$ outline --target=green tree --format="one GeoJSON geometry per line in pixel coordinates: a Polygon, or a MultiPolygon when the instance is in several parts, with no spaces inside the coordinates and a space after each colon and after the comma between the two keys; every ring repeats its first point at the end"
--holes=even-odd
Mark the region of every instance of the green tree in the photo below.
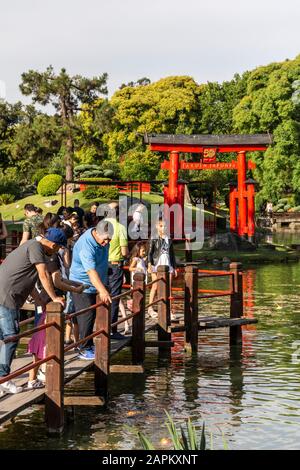
{"type": "Polygon", "coordinates": [[[271,64],[264,67],[260,67],[248,74],[247,81],[246,95],[240,101],[233,110],[233,120],[236,131],[243,133],[271,132],[274,136],[274,145],[268,149],[265,154],[259,153],[252,155],[258,166],[254,173],[261,186],[261,195],[266,199],[270,199],[275,202],[281,197],[294,191],[300,192],[300,182],[298,176],[300,149],[299,145],[300,139],[300,101],[298,97],[300,70],[300,55],[294,60],[271,64]]]}
{"type": "Polygon", "coordinates": [[[32,96],[33,103],[38,103],[45,106],[49,104],[53,105],[60,118],[64,134],[66,154],[66,179],[70,181],[73,177],[74,144],[76,129],[76,115],[82,109],[82,105],[86,104],[90,105],[96,101],[100,95],[107,94],[107,74],[105,73],[100,76],[89,79],[78,75],[72,76],[68,75],[65,69],[61,69],[60,74],[55,74],[52,66],[49,66],[44,73],[32,70],[22,74],[22,82],[20,86],[21,92],[26,96],[32,96]]]}

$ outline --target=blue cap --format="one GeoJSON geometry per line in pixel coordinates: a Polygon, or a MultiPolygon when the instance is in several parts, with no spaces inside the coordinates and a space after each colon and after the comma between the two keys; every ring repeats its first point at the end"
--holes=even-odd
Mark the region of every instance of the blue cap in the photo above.
{"type": "Polygon", "coordinates": [[[55,243],[58,245],[61,245],[65,247],[67,246],[67,238],[63,230],[58,228],[49,228],[46,233],[45,236],[46,239],[55,243]]]}

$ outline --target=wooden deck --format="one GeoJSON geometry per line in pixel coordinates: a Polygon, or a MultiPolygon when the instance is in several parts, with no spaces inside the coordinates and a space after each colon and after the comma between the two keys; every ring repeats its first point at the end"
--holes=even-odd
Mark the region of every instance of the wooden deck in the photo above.
{"type": "MultiPolygon", "coordinates": [[[[45,393],[45,388],[34,390],[24,390],[23,392],[15,395],[11,395],[7,394],[0,399],[0,424],[11,419],[25,409],[35,404],[43,402],[45,393]]],[[[92,367],[93,361],[82,360],[78,358],[78,353],[70,351],[65,354],[65,385],[92,367]]],[[[129,336],[123,340],[111,340],[111,356],[113,356],[123,349],[131,344],[131,336],[129,336]]],[[[26,354],[14,359],[12,366],[12,372],[28,365],[32,362],[32,354],[26,354]]],[[[26,386],[28,379],[28,373],[27,372],[13,381],[19,386],[26,386]]],[[[152,320],[147,320],[146,328],[145,329],[146,333],[156,328],[156,322],[152,320]]]]}

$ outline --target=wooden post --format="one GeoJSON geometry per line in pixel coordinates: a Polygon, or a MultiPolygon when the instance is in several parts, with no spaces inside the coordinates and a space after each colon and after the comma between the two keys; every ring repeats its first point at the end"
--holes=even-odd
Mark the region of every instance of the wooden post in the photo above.
{"type": "Polygon", "coordinates": [[[134,289],[138,288],[140,290],[133,293],[133,313],[137,313],[137,315],[133,317],[132,324],[132,364],[141,364],[144,362],[145,354],[145,273],[135,273],[133,279],[133,287],[134,289]]]}
{"type": "Polygon", "coordinates": [[[46,356],[54,354],[56,358],[46,363],[46,381],[45,404],[45,418],[49,434],[58,434],[62,432],[64,427],[64,317],[62,313],[62,306],[58,303],[51,302],[47,304],[46,311],[46,322],[55,322],[55,325],[46,329],[46,356]]]}
{"type": "MultiPolygon", "coordinates": [[[[230,269],[233,273],[233,276],[231,276],[232,282],[232,287],[233,293],[231,294],[230,313],[230,318],[241,318],[243,315],[243,276],[241,272],[242,267],[241,263],[236,262],[230,264],[230,269]]],[[[242,332],[241,325],[237,325],[230,328],[230,344],[233,345],[238,344],[242,342],[242,332]]]]}
{"type": "MultiPolygon", "coordinates": [[[[164,341],[171,342],[171,333],[168,331],[171,324],[170,315],[170,290],[169,267],[167,266],[158,266],[157,273],[158,280],[157,293],[158,298],[164,299],[158,303],[158,341],[164,341]]],[[[159,348],[159,352],[162,352],[166,350],[166,348],[159,348]]],[[[170,351],[170,345],[167,349],[170,351]]]]}
{"type": "MultiPolygon", "coordinates": [[[[107,402],[108,396],[108,381],[110,365],[110,345],[111,323],[111,310],[110,305],[101,305],[96,308],[96,314],[95,327],[96,331],[104,329],[104,332],[95,338],[95,355],[94,368],[95,394],[102,397],[106,403],[107,402]]],[[[99,302],[99,297],[97,297],[97,302],[99,302]]]]}
{"type": "Polygon", "coordinates": [[[188,352],[196,353],[198,348],[198,268],[195,266],[186,266],[185,271],[185,294],[184,311],[185,333],[185,350],[188,352]]]}

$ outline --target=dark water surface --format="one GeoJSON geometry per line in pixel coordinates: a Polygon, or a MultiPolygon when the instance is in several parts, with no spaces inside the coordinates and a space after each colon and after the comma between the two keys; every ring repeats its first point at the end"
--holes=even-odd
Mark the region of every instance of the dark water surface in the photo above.
{"type": "MultiPolygon", "coordinates": [[[[155,349],[148,349],[144,375],[132,375],[116,374],[111,377],[109,409],[104,413],[95,407],[77,407],[74,421],[68,425],[62,438],[50,438],[46,435],[42,409],[33,408],[18,417],[13,424],[0,428],[0,448],[60,449],[132,449],[141,448],[137,438],[127,427],[137,427],[147,435],[157,447],[168,447],[164,410],[168,410],[179,426],[189,416],[198,429],[205,420],[208,437],[211,432],[215,448],[222,448],[222,433],[230,449],[300,449],[300,264],[295,263],[256,267],[245,271],[244,282],[245,295],[244,306],[246,315],[258,317],[258,325],[249,325],[243,328],[244,341],[241,353],[237,348],[230,351],[228,343],[228,329],[210,330],[199,335],[199,350],[196,358],[187,357],[183,350],[183,334],[174,335],[175,343],[171,360],[159,358],[155,349]],[[298,346],[299,361],[296,354],[298,346]]],[[[68,393],[76,394],[93,393],[93,374],[85,374],[71,384],[68,393]]],[[[223,298],[200,304],[203,315],[219,314],[223,315],[228,313],[228,301],[223,298]]],[[[219,278],[217,282],[206,281],[205,285],[223,289],[228,281],[219,278]]],[[[130,363],[130,352],[123,352],[114,360],[119,363],[130,363]]]]}

